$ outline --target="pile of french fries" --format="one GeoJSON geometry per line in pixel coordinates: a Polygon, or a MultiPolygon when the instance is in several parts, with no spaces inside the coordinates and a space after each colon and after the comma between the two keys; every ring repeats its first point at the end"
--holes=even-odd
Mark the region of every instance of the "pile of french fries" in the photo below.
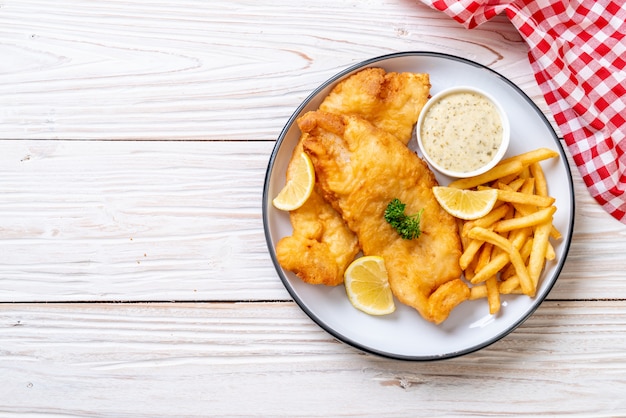
{"type": "Polygon", "coordinates": [[[460,261],[466,279],[472,284],[470,299],[487,298],[490,313],[495,314],[500,310],[502,294],[524,294],[531,297],[535,295],[541,274],[547,261],[555,259],[555,252],[550,239],[559,240],[562,234],[553,226],[553,216],[556,210],[555,199],[549,196],[545,177],[540,161],[558,157],[559,153],[543,147],[502,161],[487,173],[475,177],[453,181],[449,186],[464,189],[479,189],[492,188],[497,190],[498,199],[492,211],[481,218],[469,221],[459,221],[463,247],[463,252],[460,261]]]}

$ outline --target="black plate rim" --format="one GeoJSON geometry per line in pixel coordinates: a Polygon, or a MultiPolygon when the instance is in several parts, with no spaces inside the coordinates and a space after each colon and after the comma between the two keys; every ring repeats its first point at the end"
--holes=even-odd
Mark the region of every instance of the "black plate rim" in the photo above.
{"type": "Polygon", "coordinates": [[[489,346],[505,337],[515,330],[529,318],[543,304],[562,272],[571,245],[572,233],[568,235],[567,240],[563,242],[563,255],[555,268],[555,277],[546,290],[544,297],[539,300],[535,300],[530,310],[508,328],[493,337],[466,349],[447,353],[442,355],[424,356],[408,356],[375,349],[360,343],[336,331],[311,312],[292,287],[278,262],[269,229],[269,207],[271,200],[268,195],[272,170],[279,150],[290,128],[300,113],[319,93],[330,85],[335,83],[347,75],[359,69],[374,65],[378,62],[396,58],[410,56],[433,57],[457,61],[488,71],[514,89],[530,106],[540,117],[548,129],[565,164],[568,183],[572,193],[570,194],[571,216],[569,220],[569,230],[573,232],[575,216],[575,205],[573,181],[570,167],[562,144],[549,121],[534,102],[513,82],[496,71],[481,64],[465,58],[445,53],[426,51],[406,51],[387,54],[371,58],[350,66],[331,77],[315,89],[294,111],[281,131],[270,156],[265,176],[262,198],[262,213],[264,232],[269,253],[276,271],[289,294],[308,317],[328,333],[337,339],[359,350],[386,358],[408,361],[424,362],[454,358],[476,352],[489,346]]]}

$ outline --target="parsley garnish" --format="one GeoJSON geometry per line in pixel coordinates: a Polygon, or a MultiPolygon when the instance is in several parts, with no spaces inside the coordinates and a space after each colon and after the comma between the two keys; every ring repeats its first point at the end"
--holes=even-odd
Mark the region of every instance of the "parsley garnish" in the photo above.
{"type": "Polygon", "coordinates": [[[384,216],[385,220],[396,230],[403,239],[409,239],[417,238],[421,235],[420,222],[423,209],[416,214],[412,215],[406,215],[404,212],[406,205],[396,198],[395,197],[388,205],[385,211],[384,216]]]}

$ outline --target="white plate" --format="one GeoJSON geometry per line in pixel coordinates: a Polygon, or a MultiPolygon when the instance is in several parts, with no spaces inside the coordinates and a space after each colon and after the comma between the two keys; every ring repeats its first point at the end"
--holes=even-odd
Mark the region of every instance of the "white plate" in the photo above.
{"type": "MultiPolygon", "coordinates": [[[[574,219],[574,197],[572,179],[563,149],[554,131],[542,113],[526,95],[510,81],[482,65],[455,56],[426,52],[408,52],[377,57],[346,69],[321,85],[298,107],[279,136],[269,162],[265,180],[263,198],[263,219],[268,248],[279,276],[290,294],[302,309],[320,326],[335,337],[361,350],[393,358],[409,360],[433,360],[453,357],[475,351],[491,344],[505,336],[527,319],[543,301],[554,284],[565,262],[572,235],[574,219]],[[331,287],[307,285],[292,273],[282,269],[276,260],[275,247],[278,240],[292,232],[288,214],[274,209],[270,201],[284,185],[287,164],[300,135],[295,119],[302,113],[316,108],[337,82],[357,71],[367,67],[381,67],[388,71],[426,72],[430,74],[431,94],[456,85],[469,85],[485,90],[500,102],[510,117],[511,142],[506,156],[514,155],[540,147],[548,147],[560,152],[560,158],[542,163],[547,179],[550,193],[556,200],[557,211],[554,218],[554,223],[564,237],[555,243],[556,259],[546,265],[536,297],[532,299],[522,295],[504,296],[501,312],[494,316],[489,314],[486,300],[465,302],[453,310],[449,318],[442,324],[437,326],[424,320],[414,309],[397,302],[396,313],[381,317],[370,316],[353,308],[347,298],[343,286],[331,287]]],[[[440,184],[446,184],[451,180],[438,174],[440,184]]]]}

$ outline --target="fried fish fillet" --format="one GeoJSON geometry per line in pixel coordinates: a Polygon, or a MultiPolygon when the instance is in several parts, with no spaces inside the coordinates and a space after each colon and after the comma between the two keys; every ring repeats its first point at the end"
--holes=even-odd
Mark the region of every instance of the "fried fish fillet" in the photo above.
{"type": "MultiPolygon", "coordinates": [[[[346,225],[340,215],[323,199],[317,184],[315,188],[305,204],[299,208],[289,213],[293,231],[292,235],[284,237],[277,243],[276,250],[277,259],[282,267],[293,272],[304,281],[310,284],[320,284],[332,286],[342,284],[344,271],[360,250],[356,236],[346,225]]],[[[293,155],[298,157],[303,150],[301,140],[294,150],[293,155]]],[[[287,180],[294,168],[294,164],[290,163],[287,172],[287,180]]]]}
{"type": "MultiPolygon", "coordinates": [[[[278,242],[276,249],[277,258],[282,267],[297,274],[305,282],[315,284],[336,285],[342,283],[344,271],[360,250],[356,237],[343,221],[341,217],[320,195],[317,186],[308,201],[300,208],[289,213],[293,231],[292,235],[285,237],[278,242]]],[[[352,75],[339,83],[324,100],[319,107],[324,111],[342,115],[358,115],[395,136],[404,144],[408,143],[419,114],[429,96],[430,86],[428,74],[387,72],[380,68],[368,68],[352,75]]],[[[287,173],[288,180],[302,148],[303,135],[294,151],[287,173]]]]}
{"type": "Polygon", "coordinates": [[[420,112],[428,99],[430,92],[430,84],[429,75],[424,73],[402,73],[392,72],[386,73],[382,68],[369,68],[359,72],[339,83],[324,100],[318,110],[330,113],[360,116],[377,127],[393,135],[406,145],[409,141],[420,112]]]}
{"type": "Polygon", "coordinates": [[[459,263],[461,245],[456,220],[441,208],[431,190],[437,183],[433,173],[421,159],[393,136],[358,117],[338,115],[317,111],[305,114],[298,122],[300,129],[306,133],[303,148],[312,159],[324,198],[339,212],[348,226],[357,235],[363,254],[383,256],[392,291],[399,301],[415,308],[424,318],[437,324],[446,319],[453,308],[469,297],[469,288],[460,278],[462,273],[459,263]],[[423,233],[418,239],[404,240],[384,219],[385,208],[395,197],[405,203],[408,215],[423,210],[421,224],[423,233]]]}

